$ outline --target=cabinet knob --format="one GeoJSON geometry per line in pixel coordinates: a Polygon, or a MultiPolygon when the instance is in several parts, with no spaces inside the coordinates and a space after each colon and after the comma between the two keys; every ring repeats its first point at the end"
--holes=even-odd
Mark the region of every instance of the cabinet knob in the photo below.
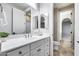
{"type": "Polygon", "coordinates": [[[19,53],[20,54],[22,54],[21,50],[19,53]]]}
{"type": "Polygon", "coordinates": [[[79,43],[79,41],[76,42],[79,43]]]}
{"type": "Polygon", "coordinates": [[[79,41],[76,42],[79,43],[79,41]]]}

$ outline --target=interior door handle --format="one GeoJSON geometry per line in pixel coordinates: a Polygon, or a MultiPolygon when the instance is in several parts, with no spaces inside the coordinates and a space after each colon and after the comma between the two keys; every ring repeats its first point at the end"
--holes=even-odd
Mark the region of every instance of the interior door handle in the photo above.
{"type": "Polygon", "coordinates": [[[79,41],[76,42],[79,43],[79,41]]]}
{"type": "Polygon", "coordinates": [[[71,32],[70,32],[71,34],[73,33],[71,32]]]}

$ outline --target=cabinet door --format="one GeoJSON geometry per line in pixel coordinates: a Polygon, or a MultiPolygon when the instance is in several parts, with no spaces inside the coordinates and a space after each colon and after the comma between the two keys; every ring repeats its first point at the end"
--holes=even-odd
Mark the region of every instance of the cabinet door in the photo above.
{"type": "Polygon", "coordinates": [[[22,47],[12,51],[7,53],[7,56],[24,56],[22,55],[27,54],[27,51],[29,54],[29,45],[22,47]]]}
{"type": "Polygon", "coordinates": [[[6,56],[8,54],[6,53],[1,53],[0,56],[6,56]]]}
{"type": "Polygon", "coordinates": [[[30,56],[30,53],[28,51],[27,53],[22,56],[30,56]]]}
{"type": "Polygon", "coordinates": [[[25,33],[26,31],[26,20],[24,15],[26,14],[22,11],[15,8],[13,8],[13,32],[16,33],[25,33]]]}
{"type": "Polygon", "coordinates": [[[40,41],[35,42],[31,44],[31,50],[32,50],[44,44],[44,40],[40,40],[40,41]]]}
{"type": "Polygon", "coordinates": [[[31,56],[44,56],[44,46],[38,46],[38,47],[32,50],[31,51],[31,56]]]}

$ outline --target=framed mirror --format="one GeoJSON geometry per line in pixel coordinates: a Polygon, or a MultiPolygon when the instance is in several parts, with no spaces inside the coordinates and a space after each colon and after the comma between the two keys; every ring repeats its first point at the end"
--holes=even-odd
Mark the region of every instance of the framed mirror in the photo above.
{"type": "Polygon", "coordinates": [[[35,29],[38,29],[38,16],[36,16],[34,17],[35,23],[35,29]]]}
{"type": "Polygon", "coordinates": [[[48,29],[49,25],[48,27],[49,23],[48,18],[48,14],[41,14],[40,17],[40,28],[43,29],[48,29]]]}
{"type": "Polygon", "coordinates": [[[27,11],[25,17],[26,15],[26,33],[31,33],[31,10],[29,10],[27,11]]]}

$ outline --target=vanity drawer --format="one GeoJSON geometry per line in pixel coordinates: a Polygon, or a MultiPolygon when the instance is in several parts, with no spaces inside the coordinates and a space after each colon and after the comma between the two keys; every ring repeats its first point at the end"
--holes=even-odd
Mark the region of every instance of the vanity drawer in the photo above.
{"type": "Polygon", "coordinates": [[[6,56],[6,53],[1,53],[0,56],[6,56]]]}
{"type": "Polygon", "coordinates": [[[29,45],[22,47],[15,50],[7,53],[7,56],[21,56],[27,53],[28,51],[29,53],[29,45]]]}
{"type": "Polygon", "coordinates": [[[37,55],[39,56],[44,56],[44,51],[40,51],[42,52],[37,55]]]}
{"type": "Polygon", "coordinates": [[[27,53],[22,56],[30,56],[30,53],[28,51],[27,53]]]}
{"type": "Polygon", "coordinates": [[[45,38],[45,43],[48,43],[49,41],[49,37],[47,38],[45,38]]]}
{"type": "Polygon", "coordinates": [[[40,40],[40,41],[35,42],[31,44],[31,50],[36,48],[44,44],[44,40],[40,40]]]}
{"type": "Polygon", "coordinates": [[[44,55],[44,50],[44,46],[41,46],[31,51],[31,55],[34,56],[39,56],[41,54],[44,55]],[[42,53],[43,53],[43,54],[42,54],[42,53]]]}

